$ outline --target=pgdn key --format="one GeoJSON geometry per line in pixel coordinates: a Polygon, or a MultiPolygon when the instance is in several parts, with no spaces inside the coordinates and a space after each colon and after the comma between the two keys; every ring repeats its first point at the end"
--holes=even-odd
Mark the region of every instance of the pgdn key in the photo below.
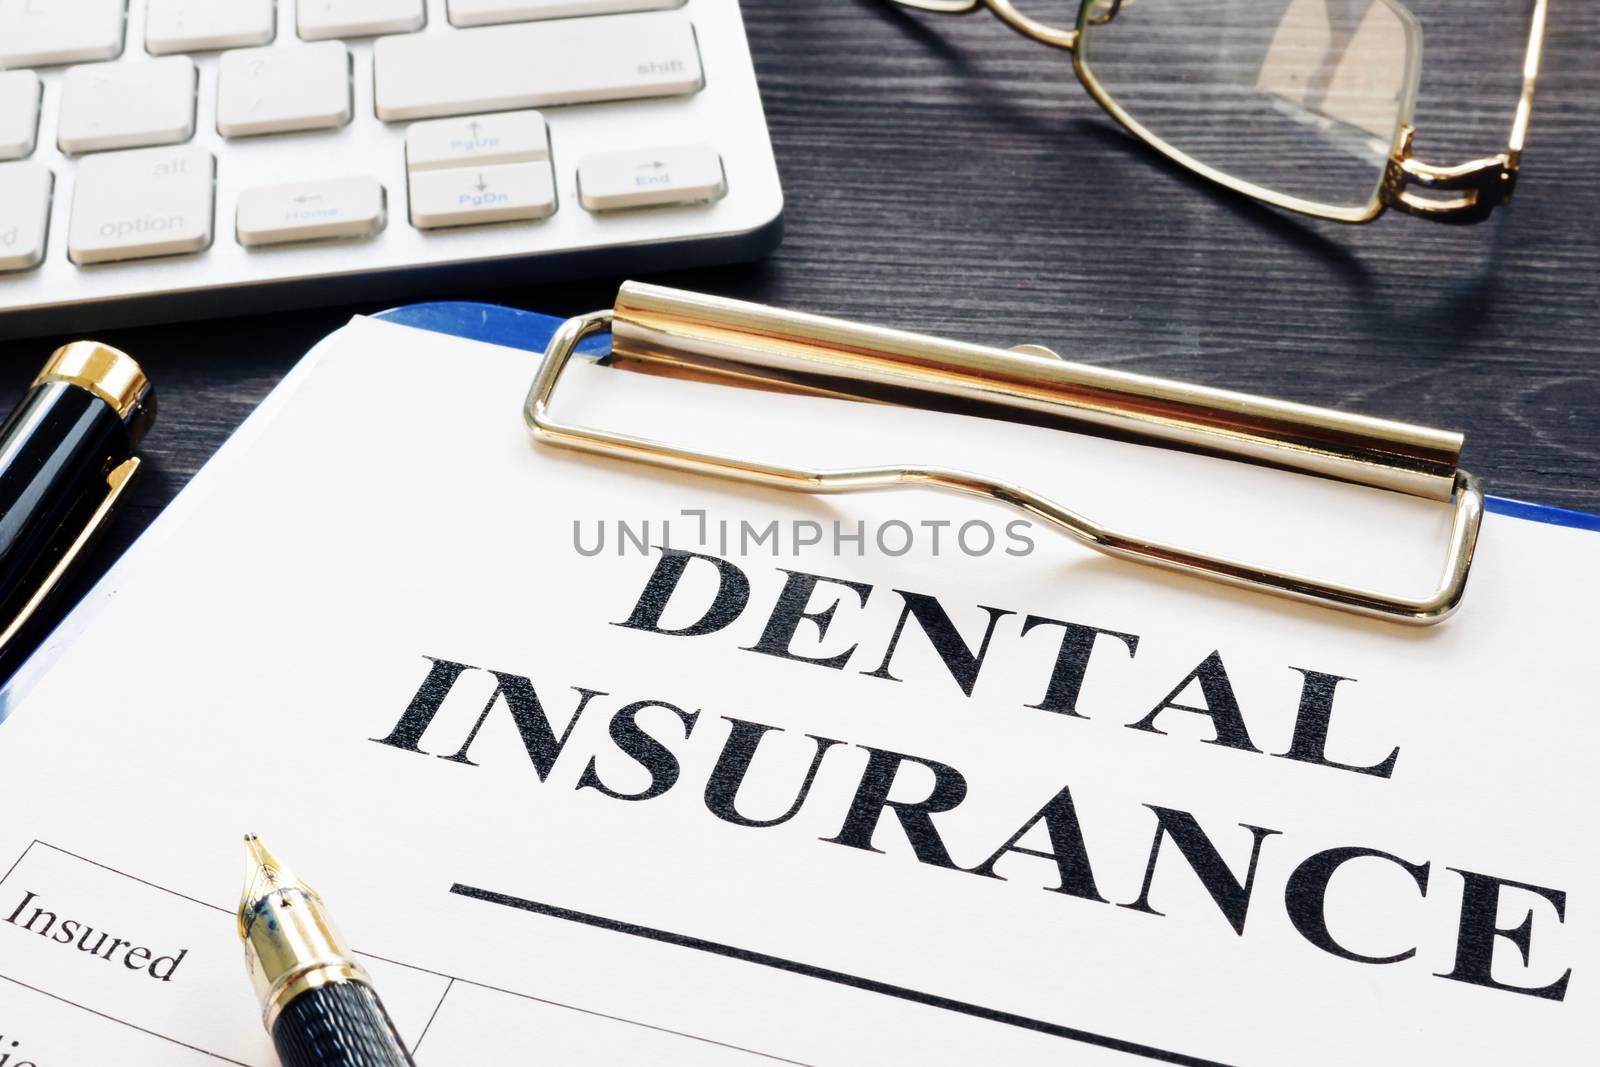
{"type": "Polygon", "coordinates": [[[550,163],[536,162],[429,171],[414,171],[409,178],[411,221],[419,230],[493,222],[544,219],[555,212],[556,198],[550,163]]]}

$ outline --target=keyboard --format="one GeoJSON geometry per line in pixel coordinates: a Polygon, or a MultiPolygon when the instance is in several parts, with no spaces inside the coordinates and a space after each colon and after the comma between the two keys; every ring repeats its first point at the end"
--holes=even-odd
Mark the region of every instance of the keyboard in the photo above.
{"type": "Polygon", "coordinates": [[[0,0],[0,337],[350,301],[400,298],[601,274],[620,274],[758,258],[780,239],[783,198],[737,0],[0,0]]]}

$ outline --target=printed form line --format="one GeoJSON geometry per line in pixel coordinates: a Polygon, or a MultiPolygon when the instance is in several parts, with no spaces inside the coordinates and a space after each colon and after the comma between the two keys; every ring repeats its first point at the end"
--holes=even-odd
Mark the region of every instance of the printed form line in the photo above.
{"type": "Polygon", "coordinates": [[[411,1049],[413,1055],[417,1054],[420,1047],[444,1003],[455,983],[455,979],[451,978],[441,996],[417,1040],[411,1049]]]}
{"type": "Polygon", "coordinates": [[[552,905],[458,883],[451,887],[452,894],[680,947],[700,951],[985,1020],[1186,1067],[1228,1067],[1227,1064],[965,1002],[938,995],[738,947],[552,905]]]}
{"type": "Polygon", "coordinates": [[[157,1038],[229,1064],[234,1064],[238,1067],[253,1067],[253,1065],[233,1059],[138,1025],[86,1006],[59,995],[28,984],[4,974],[0,974],[0,978],[20,987],[107,1020],[130,1028],[146,1035],[157,1038]]]}

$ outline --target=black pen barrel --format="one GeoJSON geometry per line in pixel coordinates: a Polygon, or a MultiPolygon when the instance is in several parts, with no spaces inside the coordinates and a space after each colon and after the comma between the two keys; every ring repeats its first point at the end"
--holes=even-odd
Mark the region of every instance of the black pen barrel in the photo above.
{"type": "Polygon", "coordinates": [[[393,1023],[371,986],[358,980],[326,985],[300,993],[286,1004],[273,1026],[271,1037],[283,1067],[414,1067],[414,1062],[397,1037],[393,1023]]]}

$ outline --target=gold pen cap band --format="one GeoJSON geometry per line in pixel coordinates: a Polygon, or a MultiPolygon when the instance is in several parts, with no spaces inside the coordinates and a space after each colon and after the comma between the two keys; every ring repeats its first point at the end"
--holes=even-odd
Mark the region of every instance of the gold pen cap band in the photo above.
{"type": "Polygon", "coordinates": [[[151,385],[138,363],[125,353],[113,347],[92,341],[80,341],[67,344],[54,352],[34,381],[34,386],[56,381],[72,384],[90,391],[110,405],[130,427],[130,432],[141,433],[146,421],[133,418],[151,394],[151,385]]]}

